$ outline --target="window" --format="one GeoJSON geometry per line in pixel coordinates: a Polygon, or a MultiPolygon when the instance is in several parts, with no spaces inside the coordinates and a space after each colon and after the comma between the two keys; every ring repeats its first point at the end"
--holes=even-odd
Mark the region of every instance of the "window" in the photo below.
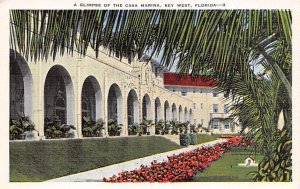
{"type": "Polygon", "coordinates": [[[203,103],[201,103],[200,106],[201,109],[203,109],[203,103]]]}
{"type": "Polygon", "coordinates": [[[181,91],[181,95],[183,96],[187,96],[187,92],[185,91],[181,91]]]}
{"type": "Polygon", "coordinates": [[[193,93],[197,92],[196,91],[195,87],[193,90],[193,93]]]}
{"type": "Polygon", "coordinates": [[[226,103],[224,106],[224,113],[227,114],[228,112],[228,105],[226,103]]]}
{"type": "Polygon", "coordinates": [[[175,92],[176,91],[175,88],[172,88],[172,91],[175,92]]]}
{"type": "Polygon", "coordinates": [[[218,129],[219,128],[219,124],[218,121],[213,121],[212,124],[212,128],[214,129],[218,129]]]}
{"type": "Polygon", "coordinates": [[[230,125],[227,123],[226,125],[225,123],[225,127],[224,125],[225,129],[230,129],[230,125]]]}
{"type": "Polygon", "coordinates": [[[218,113],[218,104],[213,104],[213,113],[218,113]]]}
{"type": "Polygon", "coordinates": [[[196,103],[193,103],[193,108],[196,109],[196,103]]]}
{"type": "Polygon", "coordinates": [[[202,93],[202,89],[200,89],[200,93],[202,93]]]}

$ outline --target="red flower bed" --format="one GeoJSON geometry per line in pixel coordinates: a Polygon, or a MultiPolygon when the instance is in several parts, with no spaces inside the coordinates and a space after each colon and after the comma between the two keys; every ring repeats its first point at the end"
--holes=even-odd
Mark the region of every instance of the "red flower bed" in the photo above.
{"type": "Polygon", "coordinates": [[[230,148],[238,146],[248,146],[252,142],[240,136],[231,138],[225,142],[223,142],[211,147],[203,147],[187,152],[182,153],[168,157],[168,160],[160,163],[153,161],[150,166],[141,166],[138,170],[128,171],[124,171],[118,174],[118,176],[115,175],[109,178],[103,178],[103,181],[108,182],[179,182],[188,181],[192,180],[197,173],[202,171],[211,165],[213,161],[215,161],[221,157],[224,153],[230,150],[230,148]]]}

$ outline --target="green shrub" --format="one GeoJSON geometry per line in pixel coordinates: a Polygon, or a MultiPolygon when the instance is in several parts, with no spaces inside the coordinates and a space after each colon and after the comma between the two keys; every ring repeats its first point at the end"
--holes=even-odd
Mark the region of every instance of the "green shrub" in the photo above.
{"type": "Polygon", "coordinates": [[[193,133],[191,133],[189,134],[190,138],[190,144],[192,145],[196,145],[197,143],[197,135],[193,133]]]}
{"type": "Polygon", "coordinates": [[[82,139],[62,140],[58,141],[48,140],[25,142],[10,142],[9,145],[10,171],[10,182],[38,182],[81,172],[127,161],[177,149],[180,147],[178,145],[162,137],[154,136],[150,136],[148,137],[126,137],[104,138],[92,138],[82,139]]]}
{"type": "Polygon", "coordinates": [[[35,126],[33,122],[31,121],[29,117],[24,115],[25,114],[21,112],[17,112],[19,117],[18,119],[10,119],[9,134],[10,132],[10,140],[26,139],[25,138],[25,132],[27,131],[31,131],[35,130],[35,126]]]}
{"type": "Polygon", "coordinates": [[[181,134],[179,135],[180,137],[180,145],[183,146],[188,146],[190,144],[191,140],[190,135],[188,134],[181,134]]]}

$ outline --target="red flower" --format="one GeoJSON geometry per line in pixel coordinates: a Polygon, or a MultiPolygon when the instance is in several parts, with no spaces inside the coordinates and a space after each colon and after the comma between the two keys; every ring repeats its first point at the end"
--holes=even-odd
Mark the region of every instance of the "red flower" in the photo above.
{"type": "Polygon", "coordinates": [[[210,166],[212,162],[218,159],[226,152],[232,147],[239,146],[247,146],[253,142],[242,137],[235,137],[216,145],[212,147],[206,147],[198,148],[194,150],[189,152],[181,153],[179,155],[167,156],[168,160],[160,163],[153,161],[149,167],[143,165],[137,170],[129,171],[124,171],[115,176],[108,178],[103,178],[104,182],[164,182],[172,182],[187,181],[193,179],[194,175],[196,175],[197,171],[201,171],[210,166]]]}

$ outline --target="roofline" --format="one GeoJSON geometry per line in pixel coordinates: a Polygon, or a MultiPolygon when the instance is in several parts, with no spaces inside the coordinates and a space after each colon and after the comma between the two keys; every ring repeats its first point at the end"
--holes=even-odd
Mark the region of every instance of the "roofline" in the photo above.
{"type": "MultiPolygon", "coordinates": [[[[150,60],[150,61],[161,68],[162,68],[163,72],[164,71],[166,70],[168,72],[169,72],[168,68],[162,65],[156,60],[152,57],[150,60]]],[[[145,54],[144,54],[142,58],[148,58],[149,60],[150,56],[146,54],[145,54]]]]}
{"type": "Polygon", "coordinates": [[[196,88],[217,88],[219,87],[209,86],[200,86],[186,85],[172,85],[164,84],[164,86],[174,86],[178,87],[179,86],[189,88],[187,87],[196,88]]]}

